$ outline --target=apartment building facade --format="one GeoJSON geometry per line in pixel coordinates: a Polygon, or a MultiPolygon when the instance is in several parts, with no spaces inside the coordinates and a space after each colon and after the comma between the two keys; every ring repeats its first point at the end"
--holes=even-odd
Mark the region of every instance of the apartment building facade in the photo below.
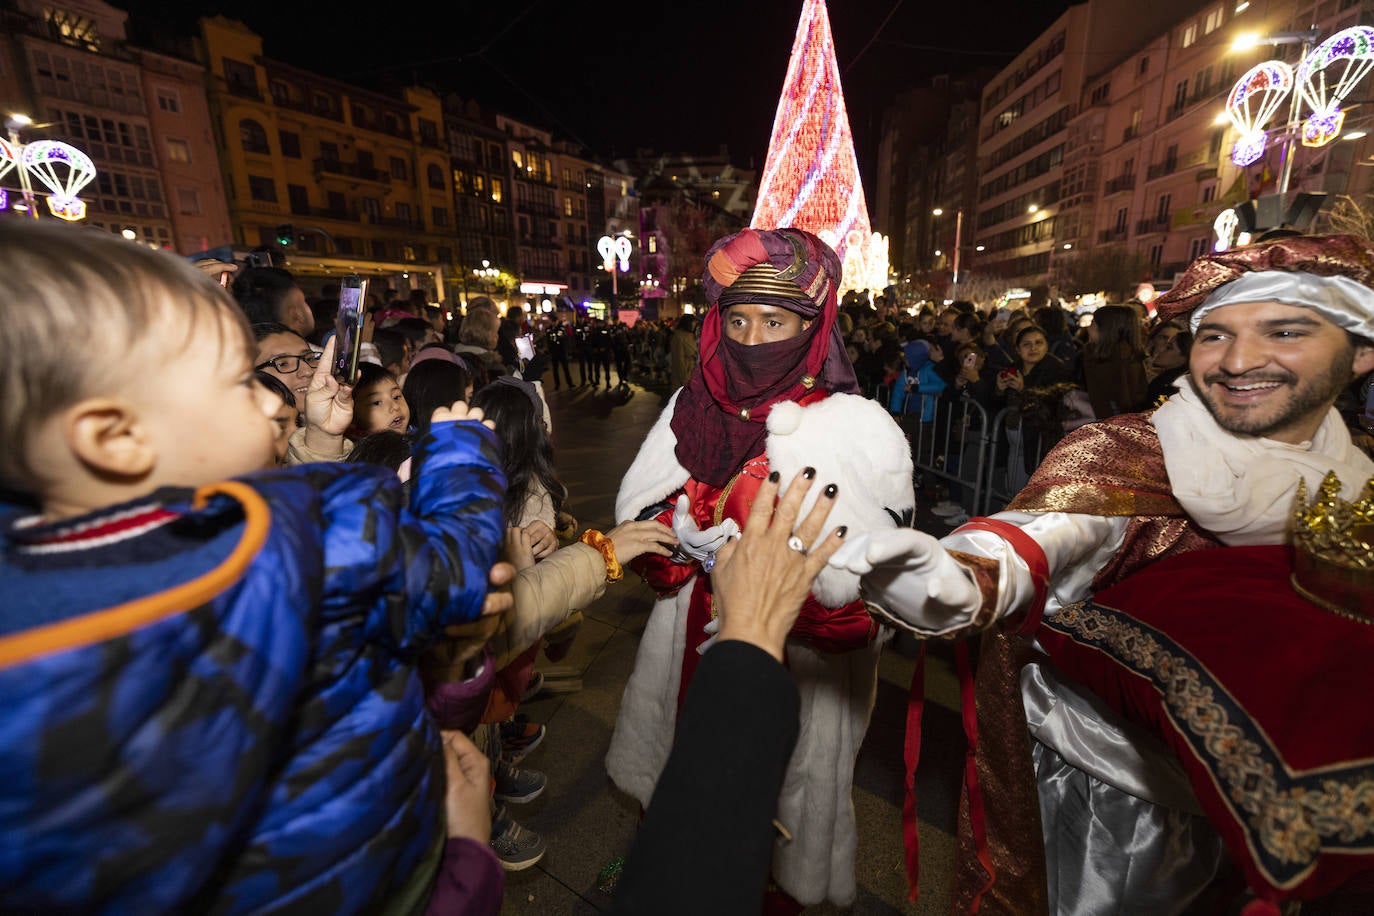
{"type": "MultiPolygon", "coordinates": [[[[1271,139],[1262,159],[1243,167],[1233,163],[1230,152],[1239,134],[1225,114],[1226,101],[1237,78],[1264,59],[1282,58],[1296,69],[1303,45],[1295,36],[1314,27],[1319,40],[1342,29],[1374,21],[1365,3],[1331,0],[1322,3],[1214,1],[1199,5],[1125,59],[1086,82],[1082,107],[1071,124],[1072,146],[1083,167],[1072,183],[1084,193],[1080,219],[1062,224],[1056,241],[1075,245],[1075,254],[1063,255],[1055,281],[1069,293],[1090,291],[1074,288],[1074,259],[1109,256],[1101,248],[1142,265],[1142,278],[1166,288],[1191,260],[1212,249],[1218,240],[1212,228],[1219,213],[1239,203],[1278,191],[1286,149],[1282,133],[1291,110],[1292,97],[1281,103],[1269,125],[1271,139]],[[1288,37],[1284,44],[1261,43],[1247,50],[1236,50],[1236,41],[1246,35],[1288,37]]],[[[1364,141],[1357,136],[1314,149],[1293,143],[1288,198],[1307,190],[1364,200],[1373,180],[1364,141]]],[[[1347,99],[1349,134],[1374,121],[1360,109],[1374,99],[1374,90],[1366,82],[1347,99]]]]}
{"type": "Polygon", "coordinates": [[[216,151],[202,85],[203,71],[195,61],[136,47],[126,39],[127,13],[97,0],[65,0],[59,4],[17,0],[0,11],[0,113],[27,115],[33,123],[21,131],[21,141],[60,140],[85,152],[94,162],[97,177],[79,194],[87,205],[85,222],[153,246],[191,253],[228,240],[228,212],[218,174],[216,151]]]}
{"type": "Polygon", "coordinates": [[[208,72],[208,94],[217,129],[235,243],[250,247],[275,243],[280,226],[289,225],[294,233],[289,267],[299,276],[321,284],[328,278],[356,272],[391,286],[399,294],[425,288],[432,300],[447,297],[445,272],[454,261],[451,172],[440,99],[426,89],[407,89],[400,98],[363,89],[265,57],[261,38],[240,22],[220,16],[200,20],[201,53],[208,72]]]}

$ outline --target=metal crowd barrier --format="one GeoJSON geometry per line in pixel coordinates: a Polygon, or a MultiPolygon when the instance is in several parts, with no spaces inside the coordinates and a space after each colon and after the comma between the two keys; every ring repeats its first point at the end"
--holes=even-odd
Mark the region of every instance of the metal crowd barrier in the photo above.
{"type": "MultiPolygon", "coordinates": [[[[970,515],[989,515],[1004,508],[1022,488],[1029,476],[1024,459],[1025,449],[1029,443],[1035,453],[1032,468],[1038,465],[1057,437],[1040,435],[1027,437],[1021,427],[1008,427],[1008,419],[1020,416],[1016,407],[1004,407],[991,416],[977,401],[966,398],[952,400],[912,392],[907,394],[896,420],[908,435],[915,471],[924,479],[933,478],[945,481],[950,489],[950,499],[961,504],[970,515]],[[905,412],[913,397],[934,399],[936,415],[932,418],[905,412]]],[[[889,407],[889,390],[881,386],[874,393],[875,399],[889,407]]]]}

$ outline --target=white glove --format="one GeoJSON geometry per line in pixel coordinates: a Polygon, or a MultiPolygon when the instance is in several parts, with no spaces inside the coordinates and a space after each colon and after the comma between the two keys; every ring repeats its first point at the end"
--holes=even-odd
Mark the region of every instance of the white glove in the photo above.
{"type": "Polygon", "coordinates": [[[687,494],[678,496],[672,521],[672,528],[679,541],[676,554],[700,561],[707,572],[713,567],[716,552],[732,538],[739,535],[739,525],[732,519],[728,519],[722,524],[701,531],[690,514],[690,501],[687,494]]]}
{"type": "Polygon", "coordinates": [[[697,646],[696,651],[700,654],[704,654],[704,652],[717,642],[720,625],[720,617],[715,617],[703,627],[703,632],[708,634],[708,638],[704,642],[697,646]]]}
{"type": "Polygon", "coordinates": [[[947,628],[952,617],[977,612],[983,598],[970,572],[951,557],[935,538],[915,529],[895,528],[861,533],[847,540],[829,560],[827,565],[861,576],[865,599],[918,628],[934,630],[947,628]]]}

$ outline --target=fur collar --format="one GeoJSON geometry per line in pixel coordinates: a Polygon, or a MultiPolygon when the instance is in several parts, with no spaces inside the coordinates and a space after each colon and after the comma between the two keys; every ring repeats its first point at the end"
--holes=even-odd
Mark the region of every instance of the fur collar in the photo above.
{"type": "MultiPolygon", "coordinates": [[[[876,401],[856,395],[836,394],[805,407],[791,401],[775,405],[767,421],[768,434],[765,447],[771,469],[778,471],[786,483],[807,465],[816,467],[818,484],[835,483],[840,488],[835,507],[827,521],[827,530],[846,524],[851,534],[896,526],[887,509],[900,514],[914,509],[913,467],[907,439],[890,415],[876,401]]],[[[685,485],[690,475],[675,457],[676,438],[669,425],[676,403],[676,393],[649,433],[622,482],[616,504],[616,522],[634,519],[645,507],[663,501],[685,485]]],[[[819,575],[813,592],[823,605],[836,607],[858,598],[858,577],[829,567],[819,575]]],[[[803,517],[816,500],[823,487],[815,486],[803,507],[803,517]]]]}

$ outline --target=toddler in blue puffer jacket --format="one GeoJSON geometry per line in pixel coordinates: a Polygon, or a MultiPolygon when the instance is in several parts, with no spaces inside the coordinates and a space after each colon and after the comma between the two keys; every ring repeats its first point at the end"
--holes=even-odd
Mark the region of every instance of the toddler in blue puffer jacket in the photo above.
{"type": "MultiPolygon", "coordinates": [[[[464,404],[438,410],[414,450],[409,498],[392,471],[360,464],[309,465],[273,471],[276,399],[254,381],[254,343],[243,315],[224,291],[181,259],[90,229],[11,220],[0,230],[0,485],[7,493],[0,515],[0,911],[416,912],[427,905],[445,846],[444,771],[438,731],[427,717],[415,660],[449,626],[471,621],[503,600],[488,600],[488,579],[503,539],[501,463],[496,435],[464,404]]],[[[350,393],[330,376],[327,351],[310,391],[347,411],[350,393]]]]}

